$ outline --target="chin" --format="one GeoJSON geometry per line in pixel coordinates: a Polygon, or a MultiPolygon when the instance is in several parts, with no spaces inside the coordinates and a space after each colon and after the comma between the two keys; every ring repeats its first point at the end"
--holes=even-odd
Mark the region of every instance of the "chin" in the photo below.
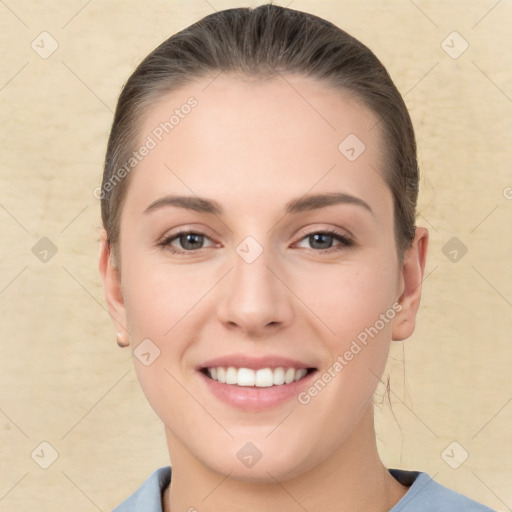
{"type": "Polygon", "coordinates": [[[282,460],[276,460],[275,457],[271,460],[264,460],[263,457],[251,467],[246,467],[243,463],[233,464],[232,459],[219,462],[212,467],[215,471],[223,475],[229,475],[229,478],[243,482],[259,483],[263,484],[274,483],[277,481],[286,481],[298,476],[306,470],[303,467],[305,461],[299,461],[289,457],[282,460]]]}
{"type": "Polygon", "coordinates": [[[197,447],[198,452],[196,456],[199,463],[222,475],[228,475],[232,479],[247,482],[272,483],[289,480],[313,468],[318,462],[319,455],[313,456],[313,446],[307,447],[304,442],[298,443],[294,440],[286,446],[281,441],[277,442],[264,437],[268,436],[268,430],[258,436],[244,436],[243,440],[237,439],[231,439],[225,443],[212,443],[208,445],[197,447]],[[255,441],[247,441],[251,438],[255,441]],[[213,450],[212,445],[216,446],[213,450]]]}

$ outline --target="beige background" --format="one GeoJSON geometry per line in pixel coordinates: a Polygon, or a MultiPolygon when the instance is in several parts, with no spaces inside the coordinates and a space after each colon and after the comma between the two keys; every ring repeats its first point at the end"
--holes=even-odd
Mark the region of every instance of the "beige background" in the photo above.
{"type": "MultiPolygon", "coordinates": [[[[139,60],[168,36],[216,9],[262,3],[215,0],[89,1],[45,1],[4,0],[0,2],[0,35],[2,62],[0,73],[1,130],[0,247],[0,511],[110,510],[132,492],[156,468],[169,463],[162,426],[139,390],[129,352],[116,347],[97,268],[97,237],[100,224],[99,205],[92,192],[100,183],[102,163],[114,106],[121,87],[139,60]],[[44,263],[31,250],[41,237],[48,237],[59,251],[44,263]],[[49,36],[38,36],[45,30],[58,42],[58,49],[45,60],[38,55],[51,48],[49,36]],[[39,466],[51,462],[52,449],[41,442],[48,442],[59,456],[46,470],[39,466]]],[[[394,344],[390,361],[392,410],[385,403],[377,412],[379,448],[387,466],[427,471],[438,481],[501,511],[512,510],[512,389],[510,376],[512,363],[512,176],[510,152],[512,145],[512,5],[510,1],[294,1],[287,5],[323,16],[367,43],[387,66],[410,110],[417,133],[422,174],[419,223],[430,228],[431,242],[422,302],[416,333],[407,342],[394,344]],[[455,30],[464,40],[451,35],[443,46],[453,53],[469,46],[456,60],[444,51],[441,43],[455,30]],[[457,470],[448,466],[466,450],[470,456],[457,470]],[[454,236],[468,251],[446,244],[454,236]]]]}

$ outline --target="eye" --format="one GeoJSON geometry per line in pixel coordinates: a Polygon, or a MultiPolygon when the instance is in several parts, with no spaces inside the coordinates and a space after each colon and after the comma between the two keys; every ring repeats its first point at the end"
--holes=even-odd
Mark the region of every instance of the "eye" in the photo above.
{"type": "MultiPolygon", "coordinates": [[[[221,245],[214,242],[207,236],[203,233],[192,231],[181,231],[163,239],[158,245],[175,254],[183,254],[192,253],[208,247],[218,247],[221,245]],[[205,242],[211,242],[205,246],[205,242]]],[[[350,238],[335,231],[327,229],[310,233],[305,236],[299,241],[298,246],[304,242],[310,245],[310,248],[318,252],[328,253],[343,250],[354,245],[354,243],[350,238]]]]}
{"type": "MultiPolygon", "coordinates": [[[[196,252],[197,250],[205,248],[203,244],[204,244],[206,240],[212,241],[205,234],[191,231],[183,231],[167,237],[158,244],[173,253],[185,253],[196,252]]],[[[218,244],[212,242],[210,246],[214,246],[218,244]]]]}
{"type": "Polygon", "coordinates": [[[331,252],[343,250],[354,245],[353,241],[344,235],[332,230],[323,230],[311,233],[310,233],[301,239],[299,243],[304,242],[308,243],[312,249],[315,249],[319,252],[331,252]],[[334,242],[338,242],[339,243],[333,246],[334,242]]]}

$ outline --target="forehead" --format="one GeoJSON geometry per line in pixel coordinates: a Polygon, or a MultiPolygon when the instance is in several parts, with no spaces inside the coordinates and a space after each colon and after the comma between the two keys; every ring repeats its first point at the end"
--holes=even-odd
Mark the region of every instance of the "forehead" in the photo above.
{"type": "Polygon", "coordinates": [[[292,75],[283,75],[261,81],[223,73],[215,77],[210,77],[195,81],[163,97],[149,109],[141,123],[136,149],[145,145],[152,148],[138,162],[126,197],[138,202],[137,208],[142,208],[163,193],[183,193],[224,199],[240,206],[264,200],[267,205],[270,196],[282,201],[311,192],[340,191],[366,197],[367,201],[381,202],[384,208],[389,208],[390,196],[383,178],[383,161],[378,117],[353,97],[314,80],[292,75]]]}

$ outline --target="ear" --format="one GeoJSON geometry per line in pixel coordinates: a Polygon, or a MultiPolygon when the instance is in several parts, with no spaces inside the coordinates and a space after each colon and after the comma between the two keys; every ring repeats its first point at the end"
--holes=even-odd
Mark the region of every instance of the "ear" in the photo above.
{"type": "Polygon", "coordinates": [[[420,302],[422,284],[424,273],[428,243],[428,232],[426,228],[422,227],[416,227],[415,237],[409,249],[406,250],[402,266],[400,279],[401,283],[401,294],[397,301],[402,307],[396,316],[392,332],[392,339],[395,341],[401,341],[411,336],[415,328],[415,320],[420,302]]]}
{"type": "Polygon", "coordinates": [[[102,278],[108,310],[114,324],[116,331],[121,337],[126,339],[128,336],[126,311],[121,288],[121,280],[119,270],[115,263],[108,240],[108,236],[106,230],[102,228],[100,237],[99,260],[99,270],[102,278]]]}

